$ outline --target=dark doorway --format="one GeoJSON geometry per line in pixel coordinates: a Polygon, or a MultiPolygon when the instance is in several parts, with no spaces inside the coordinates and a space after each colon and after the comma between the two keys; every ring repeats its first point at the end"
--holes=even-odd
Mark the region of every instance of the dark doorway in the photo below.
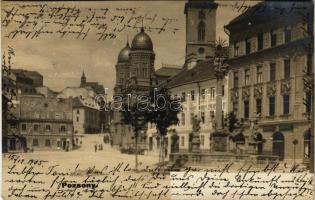
{"type": "Polygon", "coordinates": [[[263,153],[263,144],[264,140],[263,142],[263,137],[261,133],[256,133],[255,135],[255,139],[257,143],[257,154],[260,155],[263,153]]]}
{"type": "Polygon", "coordinates": [[[192,150],[192,143],[193,137],[193,133],[190,133],[189,136],[189,152],[193,151],[192,150]]]}
{"type": "Polygon", "coordinates": [[[304,133],[304,159],[309,159],[311,155],[311,131],[310,129],[308,130],[304,133]]]}
{"type": "Polygon", "coordinates": [[[9,150],[16,150],[16,139],[15,138],[11,138],[10,141],[9,146],[9,150]]]}
{"type": "Polygon", "coordinates": [[[153,149],[153,138],[151,137],[149,137],[149,150],[152,151],[153,149]]]}
{"type": "Polygon", "coordinates": [[[176,135],[172,135],[171,138],[171,153],[175,153],[179,152],[179,137],[176,133],[176,135]]]}
{"type": "Polygon", "coordinates": [[[284,158],[284,147],[285,149],[284,141],[284,137],[282,133],[280,132],[275,132],[273,135],[273,155],[275,155],[279,156],[279,160],[283,160],[284,158]]]}

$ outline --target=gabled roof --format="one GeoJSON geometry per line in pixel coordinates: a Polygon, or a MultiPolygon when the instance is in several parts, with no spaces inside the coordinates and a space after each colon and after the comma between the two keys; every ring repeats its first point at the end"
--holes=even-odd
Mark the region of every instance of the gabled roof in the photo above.
{"type": "Polygon", "coordinates": [[[31,71],[23,69],[11,69],[12,73],[21,75],[22,76],[27,76],[25,77],[34,76],[38,76],[43,77],[42,74],[38,73],[40,72],[35,71],[31,71]]]}
{"type": "Polygon", "coordinates": [[[73,108],[85,107],[93,109],[99,110],[99,108],[96,104],[92,98],[83,99],[79,97],[76,97],[72,99],[72,104],[73,108]]]}
{"type": "Polygon", "coordinates": [[[177,75],[173,76],[170,80],[166,82],[164,86],[171,88],[187,84],[192,83],[214,79],[215,79],[214,68],[213,60],[211,59],[204,61],[200,61],[194,68],[190,69],[182,69],[177,75]]]}
{"type": "Polygon", "coordinates": [[[182,70],[181,68],[169,67],[163,67],[161,68],[157,70],[156,70],[155,74],[158,76],[163,76],[170,77],[175,75],[181,71],[182,70]]]}

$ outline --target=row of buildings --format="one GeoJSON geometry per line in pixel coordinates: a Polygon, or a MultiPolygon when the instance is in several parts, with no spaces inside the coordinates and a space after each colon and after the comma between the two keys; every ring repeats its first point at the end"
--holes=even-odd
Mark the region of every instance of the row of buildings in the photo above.
{"type": "Polygon", "coordinates": [[[2,81],[3,85],[3,97],[10,93],[7,103],[3,101],[3,105],[8,106],[4,109],[3,116],[3,152],[14,151],[53,150],[70,150],[80,145],[83,134],[98,133],[102,131],[106,131],[106,125],[108,128],[108,120],[106,116],[105,110],[101,110],[99,105],[95,101],[95,96],[99,94],[105,94],[104,87],[95,82],[87,82],[83,71],[80,86],[74,87],[67,87],[60,92],[56,92],[43,85],[43,77],[39,72],[20,69],[11,69],[9,73],[3,73],[2,81]]]}
{"type": "MultiPolygon", "coordinates": [[[[229,70],[223,81],[223,86],[221,91],[223,103],[222,108],[225,115],[233,111],[241,124],[241,139],[237,143],[230,137],[229,151],[240,152],[248,154],[275,155],[281,160],[295,160],[301,162],[308,162],[311,154],[311,123],[307,115],[310,109],[303,104],[306,95],[303,80],[306,70],[309,74],[313,74],[313,7],[309,2],[299,3],[273,2],[262,2],[255,5],[228,23],[224,28],[229,37],[229,46],[223,49],[228,59],[229,70]]],[[[211,138],[215,125],[214,121],[216,106],[217,82],[214,70],[214,64],[216,41],[216,12],[219,4],[210,1],[188,1],[185,5],[184,13],[186,17],[186,44],[185,63],[182,67],[164,66],[156,71],[154,67],[154,57],[153,42],[143,29],[133,39],[131,47],[127,44],[119,54],[116,69],[116,78],[115,95],[144,94],[152,87],[166,86],[175,95],[180,96],[182,100],[183,112],[179,113],[179,124],[169,128],[166,144],[170,153],[176,151],[189,151],[192,143],[192,127],[194,116],[198,116],[201,122],[200,137],[200,150],[207,152],[211,151],[213,145],[211,138]]],[[[113,144],[120,148],[128,148],[134,144],[134,135],[131,127],[121,122],[121,114],[117,111],[113,125],[113,144]]],[[[160,137],[154,126],[149,124],[140,136],[139,140],[146,149],[154,151],[160,149],[160,137]]]]}

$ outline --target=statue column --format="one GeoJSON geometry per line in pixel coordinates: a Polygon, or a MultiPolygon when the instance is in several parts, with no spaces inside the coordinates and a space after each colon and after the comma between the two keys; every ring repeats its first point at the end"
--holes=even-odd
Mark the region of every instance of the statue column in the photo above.
{"type": "Polygon", "coordinates": [[[222,115],[223,117],[222,108],[222,89],[223,79],[221,77],[217,77],[216,92],[216,111],[215,118],[216,126],[217,130],[221,130],[223,129],[222,124],[222,115]]]}
{"type": "Polygon", "coordinates": [[[213,150],[216,151],[223,152],[227,152],[228,150],[229,143],[229,139],[227,131],[223,129],[222,123],[223,119],[222,120],[223,115],[222,106],[222,90],[223,80],[227,72],[227,65],[224,64],[224,59],[225,61],[226,57],[224,54],[222,45],[218,45],[216,49],[216,56],[214,62],[215,68],[214,70],[216,78],[216,106],[215,121],[216,125],[214,133],[212,134],[212,138],[213,150]]]}

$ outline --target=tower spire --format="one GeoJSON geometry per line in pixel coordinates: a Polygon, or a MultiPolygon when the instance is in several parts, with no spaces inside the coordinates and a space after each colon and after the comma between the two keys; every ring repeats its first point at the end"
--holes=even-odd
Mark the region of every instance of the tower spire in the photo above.
{"type": "Polygon", "coordinates": [[[129,47],[130,46],[129,43],[129,38],[127,33],[127,41],[126,46],[129,47]]]}
{"type": "Polygon", "coordinates": [[[86,83],[86,77],[83,69],[81,77],[81,84],[80,85],[81,87],[85,85],[86,83]]]}

